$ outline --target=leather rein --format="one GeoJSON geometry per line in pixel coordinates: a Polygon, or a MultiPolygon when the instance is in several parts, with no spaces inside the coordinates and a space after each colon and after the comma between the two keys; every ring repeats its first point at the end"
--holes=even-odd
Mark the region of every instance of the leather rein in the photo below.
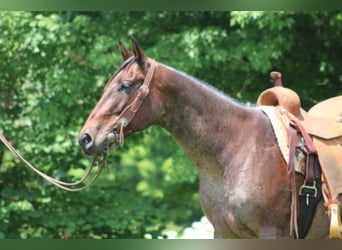
{"type": "Polygon", "coordinates": [[[42,172],[35,167],[22,156],[12,145],[1,132],[0,135],[0,139],[9,150],[22,162],[29,168],[32,170],[44,179],[54,185],[62,189],[67,191],[74,192],[80,191],[85,189],[92,185],[98,178],[101,172],[105,165],[106,161],[106,154],[105,154],[101,156],[95,156],[92,161],[90,166],[83,177],[78,181],[74,182],[65,182],[61,181],[49,176],[46,174],[42,172]],[[93,168],[96,163],[98,163],[98,169],[96,174],[91,180],[91,181],[82,187],[76,188],[75,187],[71,188],[72,186],[76,186],[87,180],[93,168]]]}
{"type": "Polygon", "coordinates": [[[64,182],[51,177],[44,173],[39,170],[35,167],[22,156],[12,145],[1,132],[0,135],[0,139],[9,150],[22,162],[40,176],[47,181],[56,186],[64,190],[72,192],[77,192],[85,189],[95,183],[101,173],[103,168],[106,166],[107,154],[108,146],[116,142],[122,147],[124,143],[124,134],[123,130],[132,120],[139,109],[141,105],[145,98],[149,93],[150,88],[149,88],[154,72],[156,64],[154,60],[151,60],[149,69],[147,73],[143,83],[138,90],[134,99],[121,113],[117,119],[118,121],[113,128],[112,132],[109,133],[106,138],[106,148],[103,154],[94,156],[94,157],[88,169],[83,177],[79,180],[75,182],[64,182]],[[90,182],[79,188],[75,187],[72,188],[72,186],[76,186],[87,180],[93,168],[96,163],[98,164],[97,174],[90,180],[90,182]]]}

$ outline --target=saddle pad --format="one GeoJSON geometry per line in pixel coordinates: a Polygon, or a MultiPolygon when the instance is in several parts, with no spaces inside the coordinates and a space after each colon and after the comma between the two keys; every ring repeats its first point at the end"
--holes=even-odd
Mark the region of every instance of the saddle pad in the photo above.
{"type": "MultiPolygon", "coordinates": [[[[289,164],[289,150],[287,126],[288,126],[288,121],[285,121],[286,117],[281,114],[281,109],[278,105],[278,107],[270,106],[258,106],[261,110],[266,116],[269,120],[272,126],[273,131],[283,158],[287,165],[289,164]]],[[[296,154],[294,161],[295,171],[304,175],[305,173],[305,165],[303,161],[303,155],[299,154],[297,156],[296,154]]]]}
{"type": "Polygon", "coordinates": [[[277,116],[276,112],[276,108],[273,106],[259,106],[262,111],[267,117],[271,123],[273,131],[275,135],[279,147],[284,160],[285,160],[288,165],[289,162],[289,149],[287,131],[283,123],[279,119],[277,116]]]}

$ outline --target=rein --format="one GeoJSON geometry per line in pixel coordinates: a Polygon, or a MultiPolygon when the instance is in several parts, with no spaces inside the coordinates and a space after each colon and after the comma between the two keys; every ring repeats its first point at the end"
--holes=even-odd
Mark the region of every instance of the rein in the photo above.
{"type": "Polygon", "coordinates": [[[150,67],[147,72],[143,83],[138,90],[134,99],[121,113],[117,119],[117,123],[114,126],[112,130],[107,136],[107,142],[112,145],[116,140],[122,147],[124,143],[124,134],[123,130],[132,120],[139,109],[145,98],[149,94],[150,88],[150,84],[153,77],[156,65],[155,61],[151,59],[150,63],[150,67]]]}
{"type": "Polygon", "coordinates": [[[0,134],[0,139],[9,150],[20,160],[28,167],[47,181],[56,186],[64,190],[72,192],[75,192],[83,190],[95,183],[95,182],[98,178],[106,162],[106,154],[105,154],[101,156],[95,156],[89,168],[85,174],[79,181],[73,182],[64,182],[51,177],[42,172],[35,167],[22,156],[11,144],[1,132],[0,134]],[[96,175],[92,178],[90,182],[85,185],[85,186],[77,188],[70,188],[71,186],[75,186],[80,184],[86,180],[89,176],[91,171],[96,163],[98,163],[98,169],[96,175]]]}

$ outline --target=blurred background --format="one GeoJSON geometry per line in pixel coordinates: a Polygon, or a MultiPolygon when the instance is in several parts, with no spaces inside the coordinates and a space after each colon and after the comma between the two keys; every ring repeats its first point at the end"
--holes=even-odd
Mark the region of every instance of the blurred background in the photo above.
{"type": "MultiPolygon", "coordinates": [[[[71,12],[0,12],[0,130],[26,158],[45,172],[60,179],[72,181],[81,178],[91,159],[83,155],[77,141],[77,136],[88,115],[99,99],[106,82],[123,61],[117,47],[119,39],[129,48],[129,36],[134,35],[148,56],[207,82],[233,98],[245,103],[255,103],[260,92],[274,85],[268,74],[274,70],[281,71],[284,85],[297,91],[302,101],[302,105],[306,110],[319,101],[342,93],[342,12],[135,12],[71,12]]],[[[0,238],[153,238],[182,237],[195,238],[204,231],[203,237],[210,236],[211,230],[201,211],[198,195],[198,180],[195,168],[182,151],[165,131],[155,126],[130,137],[123,148],[109,154],[109,173],[104,172],[95,185],[81,193],[69,193],[52,186],[29,170],[13,156],[4,146],[0,144],[0,238]]]]}

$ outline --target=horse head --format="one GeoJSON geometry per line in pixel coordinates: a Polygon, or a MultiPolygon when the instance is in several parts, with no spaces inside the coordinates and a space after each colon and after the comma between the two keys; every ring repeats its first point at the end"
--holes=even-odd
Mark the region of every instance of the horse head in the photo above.
{"type": "Polygon", "coordinates": [[[156,62],[147,56],[139,46],[136,40],[132,36],[131,40],[132,46],[132,52],[128,51],[119,41],[119,48],[124,61],[105,86],[102,96],[86,121],[79,135],[79,142],[84,152],[89,155],[99,155],[104,154],[109,147],[124,143],[124,138],[137,131],[142,130],[150,125],[156,120],[161,108],[159,97],[156,93],[156,84],[153,79],[156,62]]]}

